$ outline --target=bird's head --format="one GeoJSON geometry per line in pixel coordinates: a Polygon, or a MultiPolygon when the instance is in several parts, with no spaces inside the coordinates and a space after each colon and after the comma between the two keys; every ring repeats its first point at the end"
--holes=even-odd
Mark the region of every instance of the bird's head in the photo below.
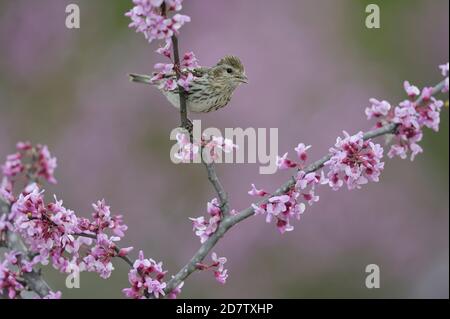
{"type": "Polygon", "coordinates": [[[242,83],[248,83],[248,79],[245,73],[244,67],[242,63],[238,57],[234,56],[224,56],[213,68],[213,75],[217,82],[227,86],[231,89],[235,89],[242,83]]]}

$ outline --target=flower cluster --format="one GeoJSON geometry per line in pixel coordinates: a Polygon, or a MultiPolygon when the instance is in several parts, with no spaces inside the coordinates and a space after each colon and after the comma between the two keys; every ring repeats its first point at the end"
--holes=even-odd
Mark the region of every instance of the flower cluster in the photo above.
{"type": "MultiPolygon", "coordinates": [[[[21,292],[27,288],[25,282],[23,278],[23,274],[31,272],[33,264],[29,262],[23,257],[23,253],[14,251],[9,252],[4,254],[4,260],[0,264],[0,291],[6,291],[9,298],[12,299],[19,297],[21,297],[21,292]]],[[[50,292],[49,295],[42,297],[45,299],[59,299],[61,296],[61,292],[50,292]]]]}
{"type": "Polygon", "coordinates": [[[239,148],[238,145],[234,144],[232,140],[224,138],[221,136],[217,137],[213,136],[209,139],[202,135],[201,141],[191,143],[188,134],[177,133],[176,137],[177,143],[177,152],[174,154],[174,158],[183,163],[201,162],[199,156],[201,151],[203,160],[208,163],[222,159],[222,153],[228,154],[239,148]]]}
{"type": "MultiPolygon", "coordinates": [[[[30,251],[38,256],[33,259],[34,264],[48,264],[50,261],[54,268],[64,273],[70,273],[74,271],[82,271],[97,272],[103,278],[108,278],[114,268],[112,264],[111,259],[120,255],[116,243],[123,236],[127,226],[123,224],[121,216],[113,216],[103,200],[93,205],[94,211],[92,215],[93,221],[77,217],[73,211],[64,207],[62,201],[55,198],[53,202],[45,204],[44,193],[36,184],[31,184],[22,192],[12,206],[9,218],[15,232],[19,233],[28,246],[30,251]],[[117,236],[111,236],[107,234],[108,229],[117,236]]],[[[126,251],[130,251],[129,247],[126,251]]]]}
{"type": "MultiPolygon", "coordinates": [[[[54,182],[53,172],[56,165],[56,159],[51,157],[47,147],[39,145],[35,147],[28,143],[17,144],[18,153],[14,156],[8,156],[6,163],[2,167],[5,175],[0,186],[0,199],[10,205],[10,213],[0,215],[0,241],[7,241],[6,235],[8,231],[15,232],[21,236],[29,251],[34,257],[30,260],[19,253],[10,253],[2,265],[2,274],[0,278],[0,286],[8,287],[11,297],[16,290],[14,297],[18,296],[17,289],[24,289],[24,285],[15,284],[11,266],[17,266],[21,272],[31,272],[34,266],[52,264],[54,268],[64,273],[68,273],[85,271],[96,272],[103,278],[108,278],[114,268],[111,261],[113,257],[125,257],[132,249],[131,247],[119,249],[116,243],[124,236],[127,226],[123,224],[122,215],[113,215],[103,199],[93,205],[92,220],[79,217],[71,210],[63,206],[63,202],[55,197],[53,201],[46,203],[43,189],[33,181],[41,177],[50,182],[54,182]],[[19,171],[28,180],[27,185],[17,197],[12,194],[13,185],[19,177],[19,171]],[[14,255],[18,261],[12,262],[14,255]],[[15,165],[21,169],[12,169],[15,165]]],[[[60,294],[51,294],[47,298],[55,298],[60,294]]]]}
{"type": "MultiPolygon", "coordinates": [[[[439,131],[440,117],[440,112],[444,104],[444,102],[433,97],[433,88],[427,86],[421,90],[407,81],[404,81],[404,88],[408,98],[403,101],[393,108],[389,102],[385,101],[380,102],[374,98],[370,100],[371,106],[366,109],[366,113],[369,119],[376,118],[377,122],[376,126],[379,127],[386,124],[392,123],[396,124],[396,129],[393,140],[394,142],[387,154],[390,158],[397,156],[405,160],[410,153],[410,159],[413,161],[416,155],[423,152],[422,148],[418,143],[423,139],[423,128],[426,127],[435,131],[439,131]]],[[[445,78],[442,92],[448,92],[448,75],[449,63],[440,66],[442,74],[445,78]]]]}
{"type": "Polygon", "coordinates": [[[170,63],[158,63],[154,66],[157,71],[150,80],[161,89],[168,91],[173,91],[180,85],[185,91],[189,91],[190,87],[190,84],[195,78],[192,72],[194,69],[198,67],[198,62],[193,52],[188,52],[184,54],[180,62],[181,66],[177,67],[172,59],[170,51],[171,45],[171,40],[167,40],[165,46],[157,50],[157,52],[163,55],[171,60],[170,63]],[[180,76],[178,82],[175,76],[178,71],[180,76]]]}
{"type": "Polygon", "coordinates": [[[56,158],[51,156],[47,146],[40,144],[34,147],[28,142],[19,142],[16,147],[18,152],[7,156],[7,160],[1,168],[4,176],[11,179],[26,170],[28,171],[32,178],[42,178],[50,183],[56,184],[56,180],[54,176],[54,172],[57,166],[57,162],[56,158]]]}
{"type": "MultiPolygon", "coordinates": [[[[138,260],[134,261],[133,267],[130,271],[128,276],[131,287],[122,290],[127,297],[137,299],[144,299],[148,298],[152,295],[157,298],[165,295],[164,288],[166,288],[166,284],[163,279],[167,272],[162,269],[162,262],[157,263],[152,259],[145,259],[142,251],[140,251],[138,260]]],[[[171,292],[171,298],[176,297],[176,294],[180,293],[182,284],[175,289],[176,290],[171,292]]]]}
{"type": "Polygon", "coordinates": [[[134,7],[129,11],[125,15],[133,21],[129,25],[130,28],[135,28],[136,32],[143,33],[146,39],[150,42],[154,40],[170,39],[174,34],[178,34],[179,29],[187,22],[190,22],[190,17],[185,15],[177,14],[170,18],[166,16],[166,12],[162,12],[162,6],[164,3],[168,11],[180,11],[182,8],[182,0],[133,0],[134,7]]]}
{"type": "Polygon", "coordinates": [[[216,231],[219,224],[222,219],[222,213],[219,202],[216,197],[212,201],[207,203],[207,211],[209,218],[202,216],[195,218],[189,218],[193,224],[193,231],[195,231],[196,236],[200,237],[200,242],[203,243],[216,231]]]}
{"type": "Polygon", "coordinates": [[[359,188],[370,180],[375,182],[379,182],[379,177],[384,167],[384,163],[381,162],[383,155],[383,149],[379,144],[375,144],[369,140],[365,141],[362,131],[352,136],[344,131],[345,138],[338,137],[334,148],[330,148],[331,158],[324,165],[329,168],[327,177],[330,185],[335,191],[346,184],[349,190],[359,188]]]}
{"type": "Polygon", "coordinates": [[[155,51],[171,60],[170,63],[158,63],[154,66],[157,71],[150,80],[161,89],[168,91],[174,91],[178,86],[182,87],[185,91],[189,91],[190,84],[195,78],[192,72],[199,65],[193,52],[186,52],[183,56],[179,65],[175,65],[171,52],[172,42],[171,38],[178,34],[179,30],[186,22],[190,22],[190,17],[176,13],[172,17],[168,17],[166,10],[169,12],[173,11],[177,12],[182,9],[182,0],[132,0],[135,6],[125,15],[133,20],[128,27],[135,28],[137,32],[143,33],[146,39],[150,42],[154,40],[165,40],[165,45],[155,51]],[[174,76],[178,73],[179,79],[174,76]]]}
{"type": "MultiPolygon", "coordinates": [[[[315,193],[316,185],[329,183],[325,177],[323,172],[318,173],[314,172],[306,173],[303,169],[308,158],[307,150],[311,149],[310,145],[306,146],[304,143],[300,143],[295,149],[297,154],[298,162],[296,162],[287,158],[288,152],[281,157],[278,157],[278,168],[282,170],[290,168],[298,168],[299,170],[295,177],[295,184],[286,192],[282,194],[270,197],[265,201],[260,204],[251,204],[256,215],[266,215],[266,222],[270,223],[275,219],[275,224],[280,233],[284,233],[295,229],[291,224],[291,218],[299,220],[301,215],[306,211],[306,202],[310,206],[319,201],[319,197],[315,193]]],[[[270,194],[264,190],[258,189],[252,183],[252,189],[247,193],[250,195],[264,197],[270,194]]]]}
{"type": "Polygon", "coordinates": [[[282,157],[278,156],[277,159],[277,166],[279,170],[284,170],[292,168],[297,168],[302,169],[304,165],[308,158],[307,154],[307,150],[311,149],[311,145],[306,146],[304,143],[299,143],[295,150],[297,154],[297,157],[299,162],[294,161],[288,158],[288,153],[285,153],[282,157]]]}
{"type": "Polygon", "coordinates": [[[224,268],[224,264],[228,261],[225,257],[218,257],[218,256],[214,251],[211,256],[212,262],[213,260],[212,264],[208,265],[202,263],[198,263],[196,266],[198,270],[205,270],[214,269],[214,275],[217,281],[222,284],[225,284],[228,277],[228,270],[224,268]]]}

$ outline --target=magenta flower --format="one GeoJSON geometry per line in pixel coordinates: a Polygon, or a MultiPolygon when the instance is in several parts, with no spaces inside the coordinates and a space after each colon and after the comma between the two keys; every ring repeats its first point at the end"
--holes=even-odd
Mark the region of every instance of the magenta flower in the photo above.
{"type": "Polygon", "coordinates": [[[224,269],[224,265],[227,261],[228,260],[224,257],[218,257],[216,253],[214,251],[211,256],[213,263],[210,267],[216,267],[216,270],[214,271],[214,275],[216,279],[219,283],[224,284],[226,283],[226,279],[228,278],[227,269],[224,269]]]}
{"type": "MultiPolygon", "coordinates": [[[[130,28],[135,28],[136,32],[143,33],[145,38],[150,42],[157,40],[170,39],[174,34],[178,34],[179,30],[186,22],[190,22],[190,18],[184,15],[176,14],[172,17],[161,16],[161,12],[160,7],[164,0],[133,0],[134,7],[129,11],[125,15],[131,19],[130,28]]],[[[172,0],[166,2],[169,11],[178,11],[182,9],[182,1],[180,0],[176,1],[172,0]]]]}
{"type": "Polygon", "coordinates": [[[255,186],[255,184],[251,184],[252,188],[248,193],[249,195],[254,196],[259,196],[263,197],[267,195],[269,194],[265,191],[261,189],[262,190],[258,190],[255,186]]]}
{"type": "Polygon", "coordinates": [[[24,170],[24,167],[21,160],[22,158],[22,154],[20,153],[16,153],[14,154],[8,155],[6,161],[4,165],[2,165],[2,171],[5,176],[10,177],[8,178],[14,177],[19,174],[24,170]]]}
{"type": "Polygon", "coordinates": [[[277,155],[277,160],[276,164],[279,170],[285,170],[291,168],[297,167],[297,164],[291,160],[287,158],[288,154],[289,153],[285,153],[282,157],[278,156],[277,155]]]}
{"type": "Polygon", "coordinates": [[[391,105],[386,101],[379,101],[376,99],[372,98],[370,99],[371,107],[366,108],[365,112],[369,121],[371,119],[374,118],[378,118],[387,115],[391,108],[391,105]]]}
{"type": "Polygon", "coordinates": [[[409,98],[413,99],[417,98],[420,94],[420,91],[418,87],[411,85],[408,81],[404,81],[404,88],[409,98]]]}
{"type": "Polygon", "coordinates": [[[152,259],[146,259],[142,251],[140,251],[138,260],[134,261],[133,267],[130,271],[128,276],[131,287],[123,289],[122,291],[127,297],[137,299],[145,299],[151,294],[158,299],[160,295],[164,295],[164,288],[166,287],[166,283],[162,281],[167,272],[162,270],[162,263],[157,263],[152,259]]]}
{"type": "Polygon", "coordinates": [[[330,152],[332,156],[324,165],[329,168],[328,176],[329,184],[335,191],[345,184],[346,184],[349,190],[359,188],[370,180],[378,183],[380,173],[384,169],[384,164],[381,160],[383,156],[383,149],[379,144],[375,144],[370,141],[364,141],[362,131],[352,136],[344,131],[345,138],[338,137],[334,148],[330,148],[330,152]]]}
{"type": "Polygon", "coordinates": [[[304,162],[307,161],[308,157],[307,156],[307,150],[311,148],[311,145],[305,146],[305,144],[301,143],[295,148],[295,150],[300,161],[304,162]]]}
{"type": "Polygon", "coordinates": [[[184,285],[184,281],[183,281],[169,293],[168,292],[167,298],[172,299],[176,299],[179,294],[181,294],[181,290],[184,285]]]}
{"type": "Polygon", "coordinates": [[[203,216],[195,218],[189,218],[193,223],[193,229],[196,235],[200,238],[200,242],[203,243],[213,234],[214,234],[222,218],[222,214],[218,200],[215,197],[212,201],[207,203],[207,211],[210,216],[208,220],[203,216]]]}
{"type": "Polygon", "coordinates": [[[187,75],[183,74],[181,76],[177,83],[178,83],[179,86],[184,87],[182,88],[186,91],[189,91],[191,82],[195,79],[192,73],[188,73],[187,75]]]}

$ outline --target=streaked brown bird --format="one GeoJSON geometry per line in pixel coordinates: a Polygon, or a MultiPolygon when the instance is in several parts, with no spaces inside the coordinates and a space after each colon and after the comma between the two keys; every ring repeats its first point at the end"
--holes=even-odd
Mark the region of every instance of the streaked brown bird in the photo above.
{"type": "MultiPolygon", "coordinates": [[[[225,56],[214,66],[210,68],[202,67],[194,69],[192,73],[196,77],[190,84],[189,90],[187,92],[187,108],[190,112],[201,113],[205,113],[218,110],[226,106],[230,101],[234,91],[241,83],[248,83],[248,79],[245,73],[244,66],[238,57],[234,56],[225,56]]],[[[157,86],[175,108],[179,108],[179,94],[177,89],[171,91],[165,90],[161,84],[163,80],[155,81],[151,81],[152,77],[146,75],[130,74],[130,81],[153,85],[157,86]]],[[[168,77],[176,81],[176,73],[166,75],[165,81],[168,77]]]]}

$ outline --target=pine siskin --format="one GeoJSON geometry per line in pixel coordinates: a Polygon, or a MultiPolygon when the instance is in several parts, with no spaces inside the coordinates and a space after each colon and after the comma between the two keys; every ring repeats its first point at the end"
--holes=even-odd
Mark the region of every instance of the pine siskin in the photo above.
{"type": "MultiPolygon", "coordinates": [[[[196,78],[190,83],[189,89],[186,93],[187,99],[187,108],[190,112],[205,113],[215,111],[224,107],[230,102],[234,90],[242,83],[249,83],[245,74],[244,67],[239,58],[235,56],[226,56],[214,66],[210,68],[201,67],[193,70],[192,73],[196,78]]],[[[178,87],[174,90],[165,90],[161,84],[162,80],[156,81],[152,81],[150,76],[134,74],[130,74],[130,80],[134,82],[156,85],[174,107],[179,108],[179,98],[178,87]]],[[[176,76],[174,72],[173,74],[166,75],[165,81],[168,77],[176,81],[176,76]]]]}

